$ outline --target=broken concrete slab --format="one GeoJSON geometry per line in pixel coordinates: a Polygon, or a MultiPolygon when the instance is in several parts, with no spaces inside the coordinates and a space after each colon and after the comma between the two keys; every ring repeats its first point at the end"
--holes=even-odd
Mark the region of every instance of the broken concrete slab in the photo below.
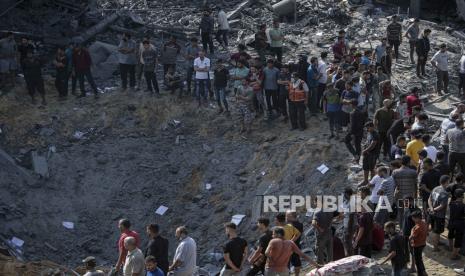
{"type": "Polygon", "coordinates": [[[35,173],[39,174],[41,177],[48,178],[49,176],[49,171],[47,161],[45,157],[38,154],[37,151],[32,151],[31,153],[32,165],[35,173]]]}

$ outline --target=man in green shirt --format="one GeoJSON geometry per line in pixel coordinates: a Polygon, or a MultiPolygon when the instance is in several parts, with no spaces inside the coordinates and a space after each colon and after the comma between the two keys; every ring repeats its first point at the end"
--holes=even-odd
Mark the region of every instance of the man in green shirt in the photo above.
{"type": "Polygon", "coordinates": [[[380,142],[383,146],[384,159],[389,160],[390,151],[391,145],[390,139],[388,138],[387,133],[389,129],[392,125],[395,119],[395,113],[392,109],[392,100],[386,98],[383,102],[383,107],[379,109],[375,112],[373,122],[378,131],[380,138],[380,142]]]}
{"type": "Polygon", "coordinates": [[[282,30],[281,30],[279,25],[280,23],[278,19],[274,19],[273,23],[273,27],[269,30],[269,34],[271,42],[270,45],[271,51],[276,58],[280,63],[282,62],[283,48],[283,42],[284,36],[282,30]]]}

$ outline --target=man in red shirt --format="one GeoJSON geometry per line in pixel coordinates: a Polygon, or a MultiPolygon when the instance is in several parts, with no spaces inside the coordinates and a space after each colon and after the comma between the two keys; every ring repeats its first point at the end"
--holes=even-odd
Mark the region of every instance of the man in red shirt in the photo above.
{"type": "Polygon", "coordinates": [[[411,94],[406,97],[407,107],[407,115],[410,116],[412,115],[412,108],[415,106],[422,106],[422,104],[418,96],[419,88],[417,87],[413,87],[410,93],[411,94]]]}
{"type": "Polygon", "coordinates": [[[94,80],[91,72],[91,68],[92,62],[91,57],[88,51],[80,44],[78,44],[75,51],[74,51],[72,59],[73,59],[73,72],[78,80],[79,82],[81,93],[79,97],[86,97],[84,82],[84,78],[86,78],[90,85],[94,93],[96,99],[99,97],[97,87],[94,80]]]}
{"type": "Polygon", "coordinates": [[[119,229],[121,233],[118,242],[119,257],[116,266],[116,271],[119,271],[124,263],[126,256],[128,252],[125,248],[124,246],[124,242],[125,238],[130,237],[131,237],[135,238],[136,242],[136,247],[139,247],[140,243],[140,239],[139,234],[135,231],[130,230],[131,224],[129,220],[127,219],[121,219],[118,224],[119,229]]]}
{"type": "Polygon", "coordinates": [[[265,253],[267,260],[265,268],[265,275],[269,275],[280,276],[289,275],[289,270],[288,266],[291,255],[295,253],[309,262],[312,266],[320,267],[316,262],[302,252],[292,240],[284,240],[284,228],[280,227],[274,227],[272,234],[273,239],[270,241],[265,253]]]}

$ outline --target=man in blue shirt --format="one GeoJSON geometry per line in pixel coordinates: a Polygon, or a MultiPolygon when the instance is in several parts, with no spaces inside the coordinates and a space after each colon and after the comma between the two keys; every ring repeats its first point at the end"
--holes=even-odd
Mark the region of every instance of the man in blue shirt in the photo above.
{"type": "Polygon", "coordinates": [[[155,257],[150,255],[151,256],[147,256],[145,260],[146,270],[147,271],[146,276],[165,276],[164,272],[159,268],[157,266],[157,261],[155,257]]]}
{"type": "Polygon", "coordinates": [[[318,93],[317,91],[319,82],[318,81],[319,77],[318,66],[318,58],[316,57],[312,57],[310,61],[310,66],[308,67],[307,74],[307,85],[309,89],[309,94],[308,108],[311,114],[314,115],[318,113],[318,105],[319,107],[318,98],[318,93]]]}

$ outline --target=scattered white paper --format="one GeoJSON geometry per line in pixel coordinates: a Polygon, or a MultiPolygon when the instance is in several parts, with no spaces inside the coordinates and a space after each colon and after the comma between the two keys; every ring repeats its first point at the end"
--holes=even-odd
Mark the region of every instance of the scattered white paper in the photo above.
{"type": "Polygon", "coordinates": [[[316,36],[322,36],[323,34],[323,32],[318,32],[317,31],[316,36]]]}
{"type": "Polygon", "coordinates": [[[177,120],[173,120],[174,124],[177,125],[181,123],[181,121],[177,120]]]}
{"type": "Polygon", "coordinates": [[[18,247],[22,247],[24,243],[24,241],[16,237],[14,237],[11,239],[11,243],[18,247]]]}
{"type": "Polygon", "coordinates": [[[206,183],[206,187],[205,185],[206,190],[210,190],[212,187],[213,186],[209,183],[206,183]]]}
{"type": "Polygon", "coordinates": [[[324,164],[320,165],[317,169],[319,171],[323,174],[324,174],[330,169],[324,164]]]}
{"type": "Polygon", "coordinates": [[[67,221],[63,221],[62,224],[65,228],[70,229],[74,229],[74,223],[72,222],[67,221]]]}
{"type": "Polygon", "coordinates": [[[156,211],[156,214],[160,215],[164,215],[164,214],[168,209],[168,207],[161,205],[161,207],[160,205],[156,211]]]}
{"type": "Polygon", "coordinates": [[[239,214],[237,214],[233,216],[231,222],[237,225],[238,226],[241,222],[245,216],[246,215],[239,214]]]}
{"type": "Polygon", "coordinates": [[[264,171],[262,171],[261,174],[263,176],[267,173],[264,171]]]}
{"type": "Polygon", "coordinates": [[[82,137],[86,134],[80,131],[76,131],[73,136],[74,138],[79,139],[84,138],[82,137]]]}

